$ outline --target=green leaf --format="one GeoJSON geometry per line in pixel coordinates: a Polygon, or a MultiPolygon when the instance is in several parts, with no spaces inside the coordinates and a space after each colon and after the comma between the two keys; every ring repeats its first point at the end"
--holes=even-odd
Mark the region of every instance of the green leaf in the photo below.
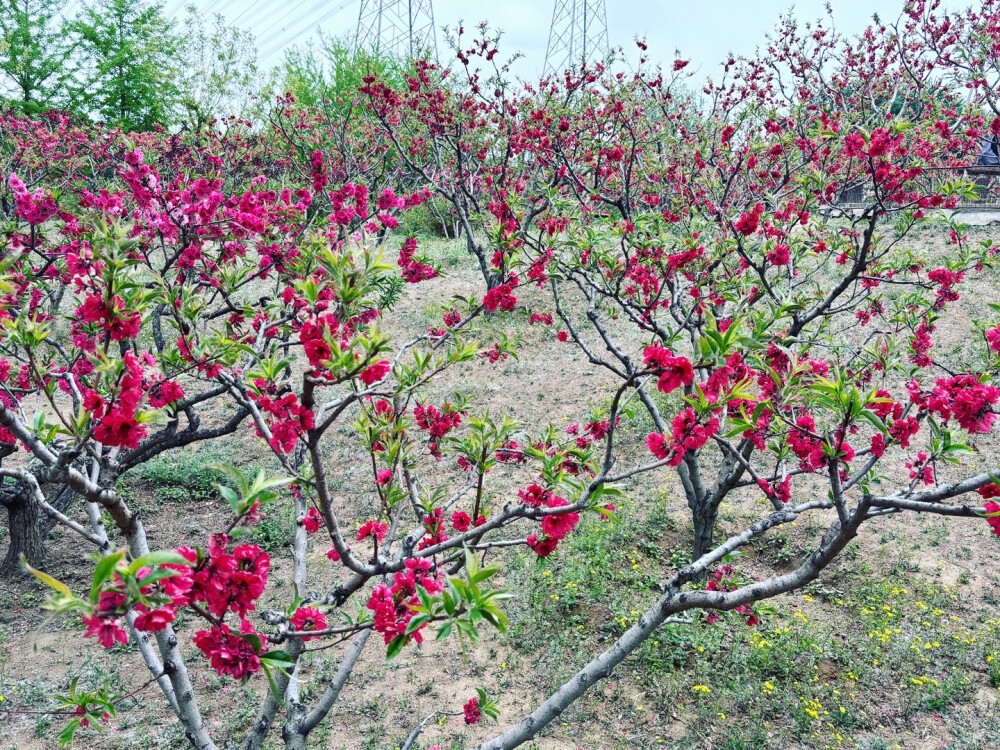
{"type": "Polygon", "coordinates": [[[399,654],[406,642],[406,635],[398,635],[387,646],[386,658],[391,660],[392,659],[399,654]]]}
{"type": "Polygon", "coordinates": [[[453,616],[456,608],[455,604],[455,600],[449,592],[450,591],[445,590],[442,595],[442,599],[445,610],[449,616],[453,616]]]}
{"type": "Polygon", "coordinates": [[[239,513],[241,502],[239,494],[230,487],[218,484],[214,484],[220,494],[230,505],[234,513],[239,513]]]}
{"type": "Polygon", "coordinates": [[[140,589],[165,578],[173,577],[180,574],[178,571],[160,568],[155,570],[149,574],[140,578],[137,578],[137,584],[140,589]]]}
{"type": "Polygon", "coordinates": [[[432,599],[430,595],[423,586],[417,585],[417,595],[423,607],[428,613],[432,612],[432,599]]]}
{"type": "Polygon", "coordinates": [[[261,664],[269,684],[269,688],[276,702],[280,705],[281,703],[281,697],[271,669],[262,659],[261,664]]]}
{"type": "Polygon", "coordinates": [[[256,653],[260,654],[263,646],[263,642],[259,636],[255,634],[234,634],[247,641],[253,648],[256,653]]]}
{"type": "Polygon", "coordinates": [[[67,746],[72,744],[76,731],[82,719],[76,718],[71,720],[59,735],[58,741],[60,746],[67,746]]]}
{"type": "Polygon", "coordinates": [[[478,584],[497,574],[501,569],[499,564],[491,564],[485,568],[470,577],[470,582],[474,584],[478,584]]]}
{"type": "Polygon", "coordinates": [[[888,434],[888,430],[883,421],[875,414],[867,409],[863,409],[858,415],[859,418],[864,420],[872,425],[875,429],[884,434],[888,434]]]}
{"type": "Polygon", "coordinates": [[[222,474],[237,488],[242,496],[246,496],[250,491],[243,473],[233,465],[221,463],[208,463],[205,468],[213,470],[222,474]]]}
{"type": "Polygon", "coordinates": [[[92,603],[98,603],[101,588],[104,582],[110,578],[116,567],[125,555],[125,550],[121,550],[110,555],[103,557],[98,563],[95,568],[89,599],[92,603]]]}
{"type": "Polygon", "coordinates": [[[408,623],[405,631],[405,635],[410,635],[415,632],[426,623],[430,620],[429,616],[425,615],[421,615],[411,619],[408,623]]]}
{"type": "Polygon", "coordinates": [[[28,564],[24,555],[22,553],[21,558],[22,566],[30,573],[43,583],[51,588],[68,597],[73,597],[71,590],[63,583],[43,572],[33,568],[28,564]]]}
{"type": "Polygon", "coordinates": [[[152,567],[165,564],[188,565],[189,561],[178,553],[172,550],[161,550],[148,553],[139,557],[132,562],[128,569],[128,574],[135,575],[142,567],[152,567]]]}
{"type": "Polygon", "coordinates": [[[284,671],[289,671],[295,668],[295,660],[285,651],[280,650],[278,651],[270,651],[266,652],[259,657],[262,664],[267,664],[284,671]]]}

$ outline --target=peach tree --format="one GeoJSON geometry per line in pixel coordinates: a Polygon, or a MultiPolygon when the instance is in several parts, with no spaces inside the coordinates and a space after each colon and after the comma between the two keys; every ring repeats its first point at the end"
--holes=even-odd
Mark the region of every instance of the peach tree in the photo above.
{"type": "MultiPolygon", "coordinates": [[[[692,513],[691,561],[659,583],[653,606],[528,715],[479,747],[512,749],[530,740],[666,623],[757,624],[762,601],[801,588],[821,574],[872,518],[918,512],[999,523],[997,469],[974,454],[995,426],[1000,333],[991,308],[977,309],[962,359],[953,361],[935,347],[938,325],[995,257],[993,243],[971,244],[950,209],[973,194],[967,180],[927,180],[932,169],[965,163],[994,123],[956,58],[995,27],[965,16],[943,25],[934,8],[912,2],[897,26],[875,26],[854,41],[787,23],[762,58],[731,61],[700,103],[672,86],[686,67],[628,78],[599,71],[517,94],[524,119],[467,91],[457,114],[426,65],[403,97],[439,140],[429,146],[415,131],[409,169],[396,189],[335,180],[314,158],[274,178],[227,179],[227,160],[209,151],[171,173],[138,148],[126,150],[101,188],[70,182],[57,191],[7,175],[14,217],[2,238],[0,439],[8,447],[1,472],[31,505],[94,547],[90,588],[78,591],[32,565],[53,592],[45,607],[80,620],[84,635],[106,648],[132,641],[194,748],[258,747],[275,731],[288,748],[305,748],[311,733],[331,715],[364,650],[378,645],[389,659],[429,638],[474,643],[485,628],[507,630],[499,562],[505,547],[521,547],[541,559],[567,553],[561,545],[588,512],[614,523],[620,487],[641,474],[679,488],[692,513]],[[514,353],[509,339],[479,347],[475,322],[522,306],[521,275],[547,292],[532,318],[614,377],[611,398],[575,426],[518,425],[488,407],[441,391],[514,353]],[[121,472],[196,441],[220,440],[241,428],[266,443],[276,470],[217,466],[225,522],[170,549],[151,549],[142,517],[117,488],[121,472]],[[390,234],[397,215],[426,201],[434,189],[487,207],[492,256],[479,246],[483,274],[499,252],[486,292],[446,301],[441,326],[411,332],[393,313],[404,283],[430,282],[441,274],[412,239],[390,234]],[[260,686],[254,722],[244,736],[212,736],[193,675],[207,670],[260,686]],[[754,579],[732,563],[732,553],[804,517],[823,527],[811,551],[791,571],[754,579]],[[278,507],[292,508],[291,593],[275,593],[271,556],[247,535],[260,516],[278,507]],[[459,144],[444,183],[427,166],[473,122],[478,129],[475,173],[454,171],[469,156],[459,144]],[[722,535],[716,517],[723,500],[765,509],[746,527],[722,535]],[[338,669],[306,692],[303,655],[336,648],[338,669]],[[623,444],[622,417],[631,401],[642,403],[651,426],[641,446],[623,444]],[[364,490],[342,498],[332,480],[348,467],[365,467],[364,490]],[[518,143],[517,159],[490,150],[485,135],[491,124],[518,143]],[[925,225],[946,249],[919,252],[913,237],[925,225]],[[845,186],[862,185],[860,205],[845,209],[838,200],[845,186]],[[79,507],[53,502],[62,487],[80,497],[79,507]],[[489,492],[502,477],[518,490],[489,492]]],[[[59,700],[68,718],[64,742],[111,715],[123,697],[72,686],[59,700]]],[[[497,715],[503,698],[478,690],[459,710],[469,724],[497,715]]],[[[366,80],[383,126],[393,129],[398,102],[366,80]]],[[[411,727],[408,748],[432,718],[460,708],[445,705],[411,727]]],[[[493,59],[487,40],[474,53],[493,59]]]]}

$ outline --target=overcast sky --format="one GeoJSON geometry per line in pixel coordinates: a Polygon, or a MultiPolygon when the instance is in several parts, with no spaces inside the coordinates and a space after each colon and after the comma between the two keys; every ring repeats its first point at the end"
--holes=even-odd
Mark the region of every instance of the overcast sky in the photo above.
{"type": "MultiPolygon", "coordinates": [[[[720,0],[606,0],[609,40],[612,46],[621,46],[633,57],[635,36],[646,37],[653,60],[672,61],[675,48],[698,69],[701,76],[713,75],[727,52],[750,53],[764,41],[765,34],[772,29],[779,15],[793,7],[797,18],[809,21],[823,14],[824,0],[720,0]]],[[[302,43],[315,36],[317,26],[330,34],[355,34],[361,0],[194,0],[199,9],[222,13],[230,20],[255,32],[261,52],[272,52],[260,61],[266,66],[275,64],[281,56],[275,45],[302,43]]],[[[448,52],[440,29],[464,21],[467,28],[485,19],[505,33],[501,52],[520,51],[524,56],[514,72],[525,79],[536,78],[542,71],[555,0],[432,0],[442,62],[448,52]]],[[[905,0],[831,0],[836,22],[841,31],[856,33],[863,29],[875,12],[892,21],[897,18],[905,0]]],[[[190,0],[166,0],[165,7],[169,15],[190,0]]],[[[944,0],[945,7],[956,8],[968,5],[970,0],[944,0]]]]}

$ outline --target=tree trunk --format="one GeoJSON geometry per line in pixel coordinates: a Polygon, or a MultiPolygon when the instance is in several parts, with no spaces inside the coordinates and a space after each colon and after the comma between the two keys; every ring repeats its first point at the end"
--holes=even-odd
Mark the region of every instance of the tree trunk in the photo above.
{"type": "Polygon", "coordinates": [[[698,507],[692,509],[692,514],[694,529],[694,536],[692,554],[692,561],[696,560],[714,548],[713,540],[715,525],[718,514],[718,507],[703,503],[698,507]]]}
{"type": "Polygon", "coordinates": [[[39,508],[30,492],[17,488],[3,499],[8,515],[9,546],[6,556],[0,566],[0,575],[11,575],[21,570],[20,558],[22,554],[31,567],[39,567],[44,563],[45,551],[39,520],[39,508]]]}

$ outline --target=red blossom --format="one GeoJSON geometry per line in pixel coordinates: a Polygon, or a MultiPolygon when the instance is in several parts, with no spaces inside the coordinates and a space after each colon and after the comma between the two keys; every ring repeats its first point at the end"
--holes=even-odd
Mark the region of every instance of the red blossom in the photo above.
{"type": "Polygon", "coordinates": [[[306,514],[301,521],[302,525],[308,533],[314,533],[324,526],[324,522],[322,517],[318,510],[314,506],[310,506],[306,514]]]}
{"type": "Polygon", "coordinates": [[[465,723],[470,725],[477,723],[480,719],[482,714],[479,705],[478,698],[474,697],[464,704],[463,709],[465,723]]]}
{"type": "Polygon", "coordinates": [[[261,667],[259,656],[249,640],[231,632],[227,625],[223,624],[208,630],[197,631],[193,637],[193,642],[209,660],[212,667],[219,675],[227,675],[237,680],[242,680],[259,671],[261,667]]]}
{"type": "Polygon", "coordinates": [[[391,369],[391,366],[388,360],[381,360],[366,368],[360,373],[358,377],[365,385],[370,386],[384,379],[391,369]]]}
{"type": "Polygon", "coordinates": [[[498,286],[488,291],[483,300],[483,304],[489,312],[494,312],[499,309],[506,311],[511,311],[516,307],[517,299],[513,294],[511,284],[506,283],[498,286]]]}
{"type": "Polygon", "coordinates": [[[384,523],[379,522],[375,520],[368,520],[359,527],[356,540],[360,542],[369,537],[374,537],[378,543],[382,542],[388,530],[388,526],[384,523]]]}
{"type": "MultiPolygon", "coordinates": [[[[327,628],[327,621],[324,614],[314,607],[305,606],[297,608],[289,620],[295,631],[299,633],[323,630],[327,628]]],[[[302,641],[308,641],[320,636],[303,636],[302,641]]]]}

